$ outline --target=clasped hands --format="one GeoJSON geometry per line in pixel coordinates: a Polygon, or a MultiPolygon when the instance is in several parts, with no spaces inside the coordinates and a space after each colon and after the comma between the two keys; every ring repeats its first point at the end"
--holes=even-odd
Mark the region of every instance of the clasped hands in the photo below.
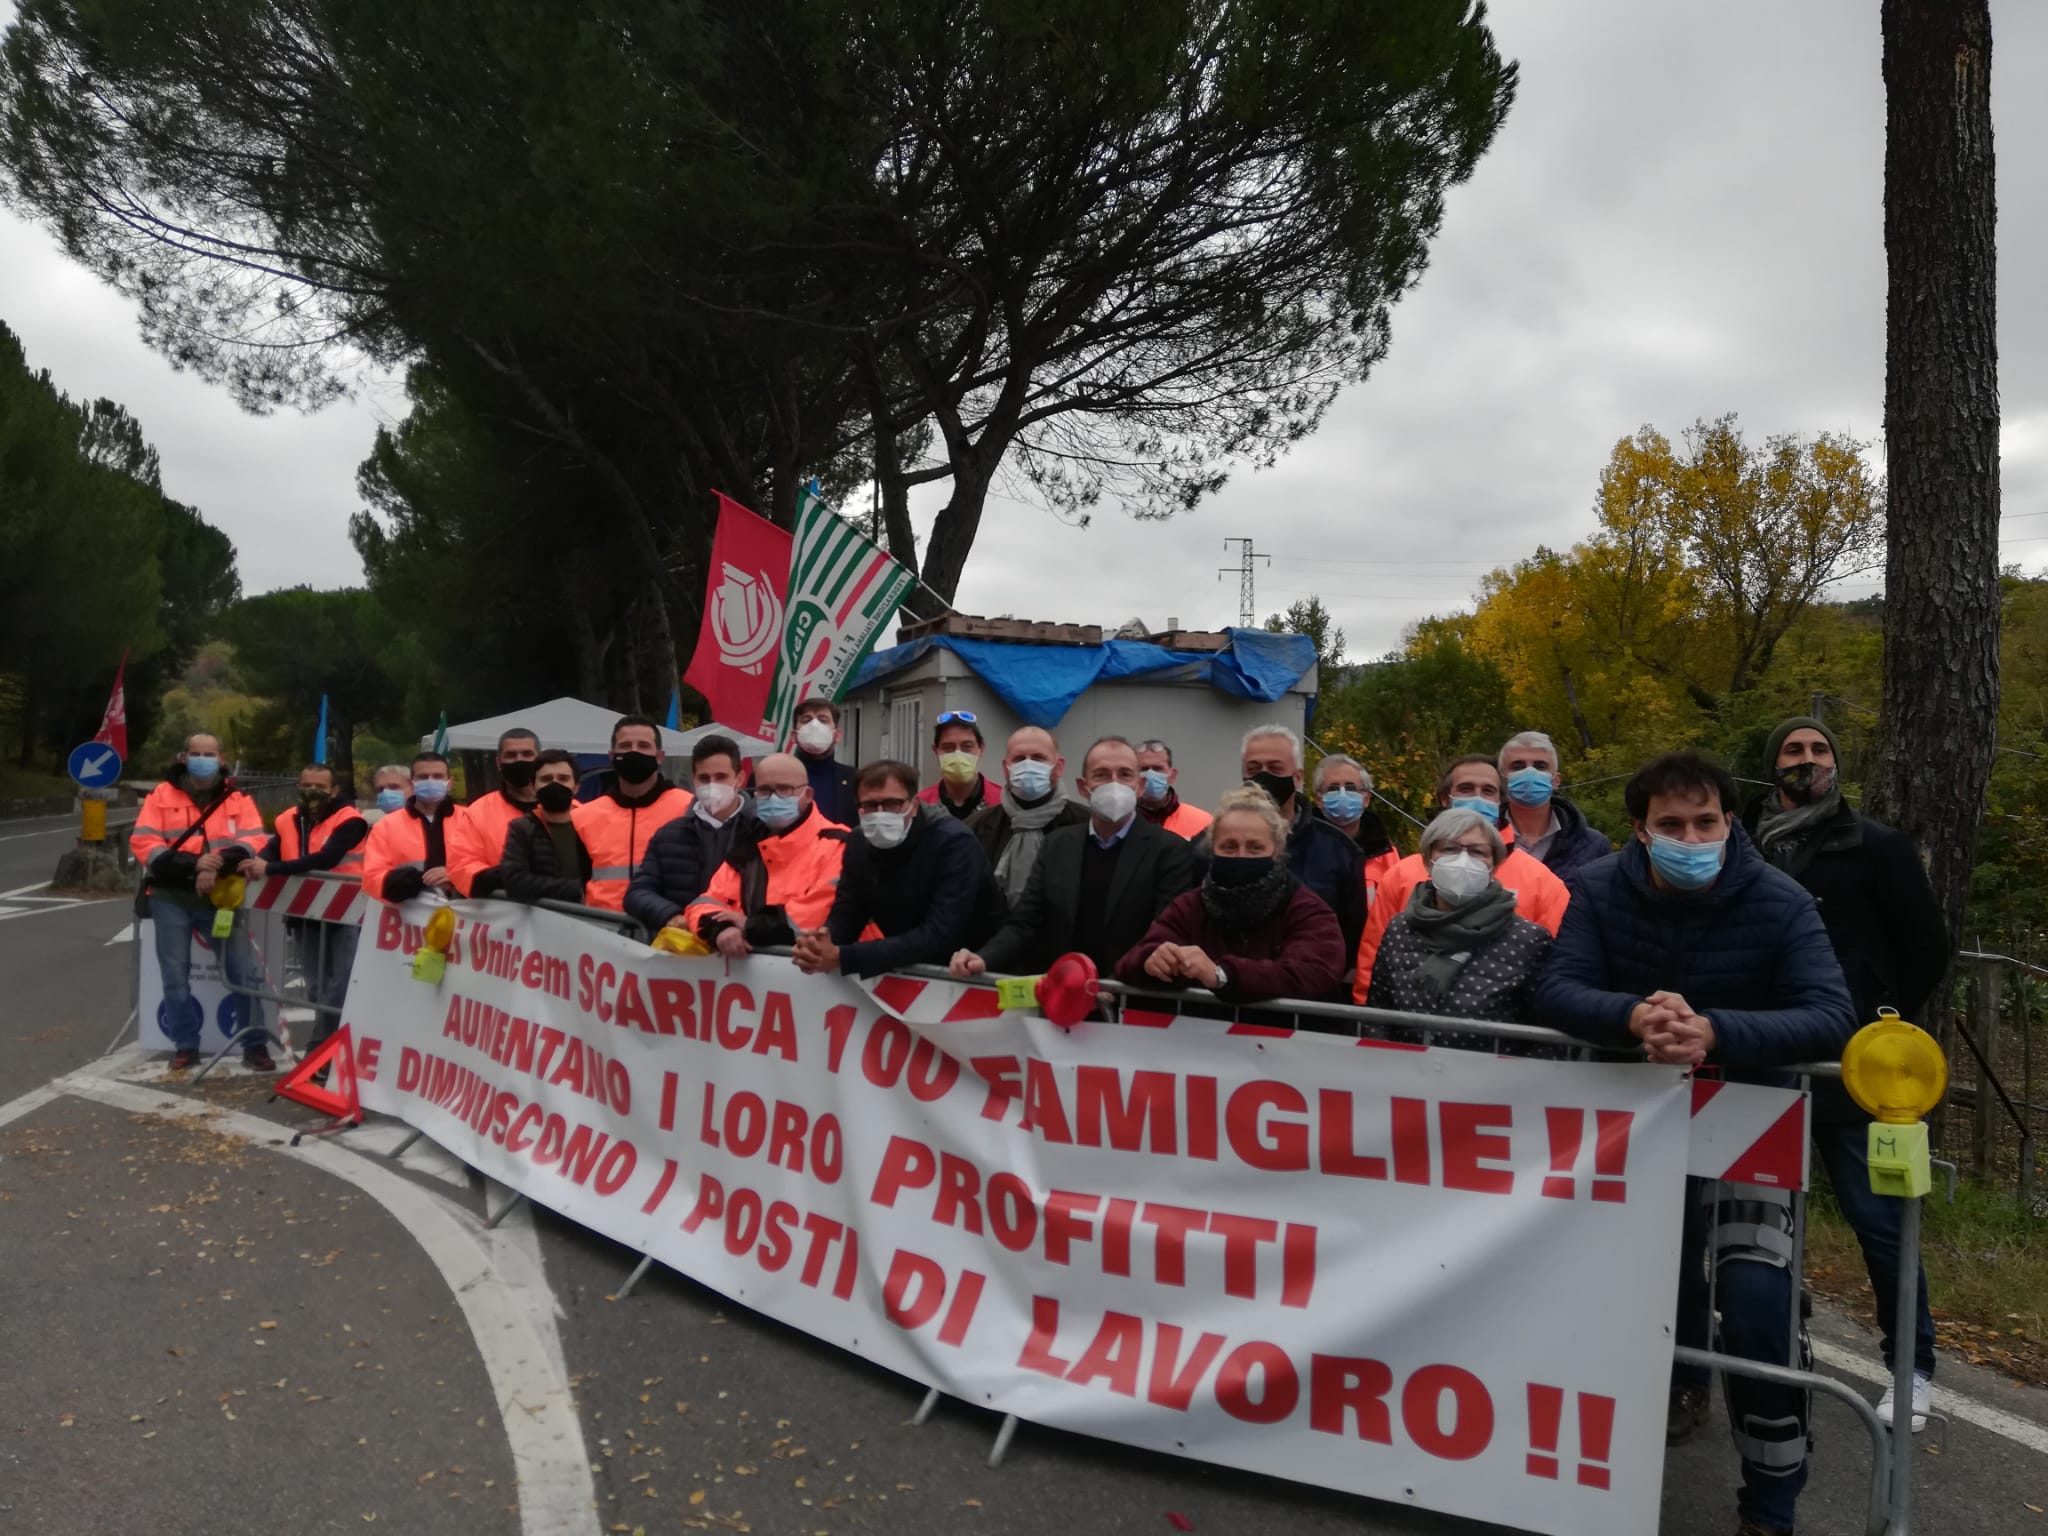
{"type": "Polygon", "coordinates": [[[1695,1012],[1681,994],[1659,990],[1634,1007],[1629,1018],[1629,1031],[1642,1042],[1647,1058],[1655,1063],[1699,1067],[1718,1043],[1711,1021],[1695,1012]]]}
{"type": "Polygon", "coordinates": [[[1183,982],[1208,989],[1215,985],[1218,965],[1198,946],[1160,943],[1145,961],[1144,970],[1148,976],[1165,983],[1183,982]]]}

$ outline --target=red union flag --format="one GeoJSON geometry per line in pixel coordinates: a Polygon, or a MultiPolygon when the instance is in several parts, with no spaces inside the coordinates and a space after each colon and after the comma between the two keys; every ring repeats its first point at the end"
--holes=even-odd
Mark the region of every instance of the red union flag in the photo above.
{"type": "Polygon", "coordinates": [[[698,643],[684,680],[705,697],[715,722],[751,735],[759,723],[774,676],[776,656],[783,632],[783,611],[792,551],[792,535],[718,492],[719,517],[713,546],[698,643]]]}
{"type": "Polygon", "coordinates": [[[124,680],[126,653],[125,650],[110,693],[101,725],[92,741],[112,747],[125,763],[129,758],[125,709],[125,695],[124,680]]]}

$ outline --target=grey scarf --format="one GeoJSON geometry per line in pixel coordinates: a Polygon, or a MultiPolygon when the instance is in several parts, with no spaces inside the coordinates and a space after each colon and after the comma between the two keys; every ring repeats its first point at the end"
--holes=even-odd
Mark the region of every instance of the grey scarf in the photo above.
{"type": "Polygon", "coordinates": [[[1009,821],[1011,834],[996,862],[995,876],[1010,904],[1014,907],[1022,896],[1040,856],[1046,829],[1061,813],[1065,801],[1056,789],[1038,806],[1025,806],[1006,785],[1001,803],[1009,821]]]}
{"type": "Polygon", "coordinates": [[[1474,898],[1459,906],[1441,910],[1435,904],[1435,887],[1428,881],[1416,886],[1403,916],[1428,955],[1417,971],[1418,978],[1433,1001],[1441,999],[1476,953],[1501,935],[1516,915],[1516,896],[1495,880],[1474,898]]]}
{"type": "Polygon", "coordinates": [[[1779,793],[1768,794],[1759,809],[1756,839],[1768,862],[1795,875],[1809,863],[1818,848],[1821,833],[1841,812],[1843,801],[1839,787],[1834,787],[1805,805],[1785,806],[1779,793]]]}

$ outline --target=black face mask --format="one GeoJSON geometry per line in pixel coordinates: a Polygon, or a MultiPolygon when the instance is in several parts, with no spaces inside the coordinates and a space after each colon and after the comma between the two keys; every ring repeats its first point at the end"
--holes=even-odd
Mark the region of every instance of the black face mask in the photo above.
{"type": "Polygon", "coordinates": [[[537,763],[531,759],[500,763],[499,768],[501,780],[506,787],[521,790],[531,787],[537,774],[537,763]]]}
{"type": "Polygon", "coordinates": [[[1264,790],[1277,806],[1285,804],[1295,794],[1296,786],[1292,776],[1284,776],[1266,772],[1260,772],[1249,777],[1246,782],[1264,790]]]}
{"type": "Polygon", "coordinates": [[[1231,888],[1253,884],[1266,877],[1273,869],[1276,861],[1274,856],[1234,857],[1236,856],[1212,856],[1207,877],[1220,887],[1231,888]]]}
{"type": "Polygon", "coordinates": [[[330,804],[331,796],[329,791],[314,789],[301,789],[298,793],[299,802],[308,814],[316,817],[330,804]]]}
{"type": "Polygon", "coordinates": [[[557,815],[570,810],[573,804],[575,791],[573,786],[556,782],[551,782],[539,787],[536,792],[537,802],[542,810],[557,815]]]}
{"type": "Polygon", "coordinates": [[[613,761],[622,782],[639,782],[653,777],[659,770],[662,761],[657,757],[645,752],[632,751],[614,754],[613,761]]]}
{"type": "Polygon", "coordinates": [[[1808,761],[1775,768],[1772,781],[1794,805],[1809,805],[1825,789],[1815,784],[1824,766],[1812,761],[1808,761]]]}

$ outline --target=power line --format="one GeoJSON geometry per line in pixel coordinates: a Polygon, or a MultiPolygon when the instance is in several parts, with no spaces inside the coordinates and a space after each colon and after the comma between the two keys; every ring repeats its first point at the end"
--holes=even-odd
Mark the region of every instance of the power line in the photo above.
{"type": "Polygon", "coordinates": [[[1257,554],[1251,537],[1224,539],[1227,550],[1233,544],[1242,546],[1239,566],[1219,568],[1219,577],[1236,571],[1240,579],[1240,626],[1248,629],[1256,626],[1257,620],[1254,573],[1256,561],[1262,559],[1271,565],[1271,557],[1257,554]]]}

